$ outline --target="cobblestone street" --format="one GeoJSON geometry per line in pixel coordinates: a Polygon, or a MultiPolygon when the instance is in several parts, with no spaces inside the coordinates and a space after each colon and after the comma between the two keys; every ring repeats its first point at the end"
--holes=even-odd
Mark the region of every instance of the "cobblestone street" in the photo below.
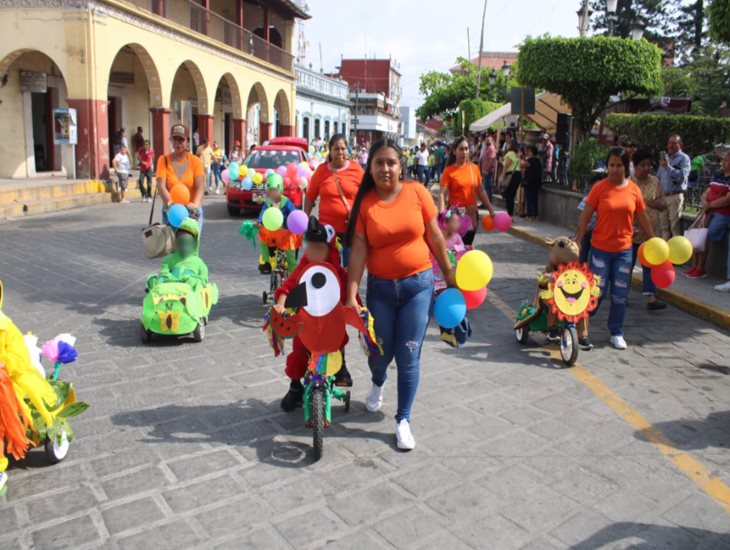
{"type": "Polygon", "coordinates": [[[609,349],[605,310],[590,325],[596,350],[580,353],[576,367],[564,370],[540,334],[521,348],[511,330],[515,311],[523,299],[532,299],[537,274],[546,261],[546,249],[506,233],[478,234],[476,245],[490,254],[496,268],[486,304],[469,314],[475,334],[466,346],[456,351],[440,341],[438,327],[432,322],[424,346],[420,384],[412,424],[418,447],[404,454],[394,446],[395,370],[386,388],[383,411],[372,414],[363,405],[370,381],[366,361],[353,342],[347,362],[354,379],[352,410],[335,405],[332,426],[326,431],[324,459],[314,464],[301,410],[287,415],[278,405],[287,388],[283,358],[275,359],[261,329],[268,278],[257,273],[257,252],[237,233],[242,220],[228,217],[222,197],[207,201],[201,252],[221,293],[202,344],[185,341],[140,343],[139,326],[145,279],[160,264],[145,259],[139,234],[148,214],[148,204],[112,204],[0,224],[0,276],[6,288],[4,310],[23,331],[33,331],[44,341],[63,331],[78,336],[79,361],[62,374],[91,407],[73,422],[76,436],[66,460],[47,467],[39,450],[9,470],[9,493],[0,499],[0,549],[57,548],[337,548],[530,549],[573,548],[730,548],[730,334],[674,308],[649,313],[639,292],[633,290],[626,325],[627,352],[609,349]]]}

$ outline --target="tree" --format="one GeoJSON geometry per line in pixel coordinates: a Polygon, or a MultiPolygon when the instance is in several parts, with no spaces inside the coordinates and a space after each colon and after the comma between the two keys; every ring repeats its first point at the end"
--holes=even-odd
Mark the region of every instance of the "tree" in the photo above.
{"type": "Polygon", "coordinates": [[[681,56],[685,58],[689,56],[694,59],[700,54],[702,47],[707,44],[708,36],[708,31],[706,7],[704,0],[693,0],[691,4],[679,6],[676,15],[676,40],[675,49],[681,56]]]}
{"type": "Polygon", "coordinates": [[[730,44],[730,0],[712,0],[709,9],[709,19],[710,33],[715,40],[730,44]]]}
{"type": "Polygon", "coordinates": [[[611,97],[620,93],[630,93],[644,95],[653,95],[661,92],[663,88],[661,68],[661,50],[645,40],[635,41],[610,37],[572,38],[545,38],[529,38],[519,47],[517,78],[524,85],[541,88],[560,95],[569,105],[582,133],[579,139],[589,133],[598,116],[608,103],[611,97]]]}
{"type": "Polygon", "coordinates": [[[618,0],[616,13],[611,15],[606,14],[606,0],[591,0],[590,8],[592,12],[591,27],[596,33],[626,38],[630,37],[631,25],[639,20],[646,25],[645,36],[649,41],[661,44],[665,44],[670,37],[675,34],[675,27],[672,16],[675,2],[670,0],[618,0]]]}
{"type": "Polygon", "coordinates": [[[463,133],[467,133],[471,124],[495,110],[501,107],[502,103],[492,102],[474,98],[462,100],[459,105],[458,109],[454,117],[453,131],[454,135],[459,135],[463,133]]]}
{"type": "Polygon", "coordinates": [[[692,100],[691,113],[701,115],[719,115],[723,102],[730,103],[730,52],[727,48],[710,44],[702,48],[700,55],[681,66],[663,67],[664,90],[663,95],[671,97],[686,97],[692,100]]]}
{"type": "MultiPolygon", "coordinates": [[[[420,78],[420,92],[425,97],[425,101],[417,110],[417,116],[423,120],[436,116],[452,117],[457,111],[460,103],[464,100],[476,97],[478,67],[464,58],[458,58],[457,62],[461,67],[461,71],[454,74],[434,71],[423,74],[420,78]]],[[[494,83],[490,82],[491,71],[483,67],[480,91],[480,97],[487,101],[498,102],[506,100],[505,90],[514,83],[508,80],[500,71],[496,72],[494,83]]]]}

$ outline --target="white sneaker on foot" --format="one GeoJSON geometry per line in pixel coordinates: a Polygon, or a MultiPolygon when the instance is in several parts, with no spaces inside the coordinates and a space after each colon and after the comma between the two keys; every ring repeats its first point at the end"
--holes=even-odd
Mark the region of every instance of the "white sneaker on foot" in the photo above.
{"type": "Polygon", "coordinates": [[[610,341],[611,345],[615,348],[619,350],[626,350],[627,348],[627,344],[623,336],[611,336],[610,341]]]}
{"type": "Polygon", "coordinates": [[[383,399],[384,383],[382,386],[378,386],[373,383],[371,389],[368,394],[366,398],[366,407],[368,411],[372,412],[376,412],[380,410],[382,406],[383,399]]]}
{"type": "Polygon", "coordinates": [[[397,447],[402,450],[413,450],[416,444],[410,428],[409,421],[404,419],[397,423],[396,429],[397,447]]]}
{"type": "Polygon", "coordinates": [[[722,284],[716,285],[714,286],[714,290],[718,291],[719,292],[730,292],[730,280],[726,281],[728,282],[722,284]]]}

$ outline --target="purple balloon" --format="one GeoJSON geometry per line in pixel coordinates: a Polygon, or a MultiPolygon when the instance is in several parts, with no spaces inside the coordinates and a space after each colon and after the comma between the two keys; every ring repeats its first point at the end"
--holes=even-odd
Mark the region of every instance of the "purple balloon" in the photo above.
{"type": "Polygon", "coordinates": [[[287,167],[284,165],[280,166],[276,169],[276,171],[277,173],[282,176],[285,176],[287,172],[287,167]]]}
{"type": "Polygon", "coordinates": [[[300,235],[304,234],[307,228],[308,224],[308,217],[304,211],[300,210],[296,210],[290,214],[287,218],[287,229],[291,232],[295,234],[300,235]]]}

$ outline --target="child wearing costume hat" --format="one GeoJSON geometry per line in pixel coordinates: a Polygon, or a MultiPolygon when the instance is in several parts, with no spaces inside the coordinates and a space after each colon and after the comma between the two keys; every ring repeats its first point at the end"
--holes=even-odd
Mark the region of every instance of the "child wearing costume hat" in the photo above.
{"type": "Polygon", "coordinates": [[[297,263],[296,252],[302,245],[302,236],[291,233],[287,228],[287,217],[297,209],[292,202],[283,194],[283,186],[281,182],[266,182],[266,197],[258,219],[259,237],[261,244],[261,262],[258,270],[263,274],[268,274],[272,272],[271,255],[278,249],[285,251],[289,272],[293,271],[297,263]],[[268,208],[279,208],[283,215],[283,226],[273,232],[262,225],[264,214],[268,208]]]}
{"type": "MultiPolygon", "coordinates": [[[[336,234],[334,228],[328,225],[322,225],[315,216],[310,216],[307,230],[303,236],[306,244],[303,257],[296,268],[275,293],[276,302],[274,307],[279,314],[284,313],[285,309],[284,305],[287,297],[299,283],[299,279],[309,265],[315,263],[327,263],[338,275],[341,293],[341,303],[345,303],[346,295],[347,272],[341,267],[339,253],[336,244],[336,234]]],[[[309,360],[309,353],[299,338],[295,337],[292,344],[292,350],[287,357],[285,373],[291,380],[289,389],[281,402],[281,408],[288,412],[293,411],[297,406],[301,406],[304,393],[304,388],[301,381],[305,374],[309,360]]],[[[342,366],[335,378],[335,385],[340,386],[352,386],[352,380],[344,360],[344,349],[349,340],[346,333],[340,347],[343,358],[342,366]]]]}
{"type": "Polygon", "coordinates": [[[175,250],[163,259],[159,272],[149,277],[147,281],[147,287],[152,288],[160,282],[183,282],[194,288],[199,284],[208,284],[208,269],[205,263],[199,256],[199,225],[197,221],[191,218],[183,220],[175,233],[175,250]]]}

